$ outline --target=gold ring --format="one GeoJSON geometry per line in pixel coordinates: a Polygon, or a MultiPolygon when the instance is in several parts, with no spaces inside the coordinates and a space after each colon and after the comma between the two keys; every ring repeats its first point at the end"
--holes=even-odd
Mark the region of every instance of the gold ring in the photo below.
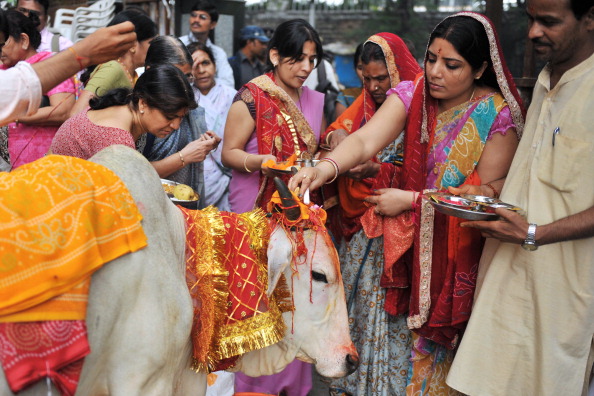
{"type": "Polygon", "coordinates": [[[308,179],[311,178],[307,175],[304,175],[303,178],[304,179],[308,179]]]}

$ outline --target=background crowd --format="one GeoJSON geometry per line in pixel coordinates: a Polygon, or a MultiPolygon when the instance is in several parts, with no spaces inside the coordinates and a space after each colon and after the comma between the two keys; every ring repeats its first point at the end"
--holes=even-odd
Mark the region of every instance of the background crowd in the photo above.
{"type": "Polygon", "coordinates": [[[215,6],[207,0],[196,1],[189,18],[190,32],[184,37],[158,36],[156,24],[139,9],[123,10],[110,23],[112,34],[136,33],[117,54],[82,56],[90,44],[60,42],[61,53],[54,56],[47,42],[47,0],[19,0],[16,8],[0,15],[1,69],[21,73],[25,63],[39,66],[25,72],[37,72],[44,94],[35,111],[18,88],[14,90],[24,98],[2,112],[1,157],[14,169],[52,153],[88,159],[108,145],[123,144],[140,151],[163,178],[190,185],[199,195],[198,209],[210,205],[240,213],[266,206],[275,190],[270,178],[277,175],[302,193],[309,188],[312,201],[328,210],[328,226],[339,252],[351,333],[361,359],[359,368],[349,377],[313,382],[311,365],[295,361],[279,374],[254,379],[238,373],[224,386],[210,389],[216,395],[250,392],[293,395],[434,395],[579,394],[588,390],[593,362],[594,209],[591,165],[576,165],[594,148],[590,91],[594,82],[594,2],[590,0],[528,0],[529,37],[547,64],[539,77],[530,110],[527,114],[504,59],[496,30],[485,16],[467,11],[447,17],[432,30],[421,65],[416,61],[400,36],[383,31],[361,40],[352,65],[361,79],[361,91],[341,91],[316,30],[302,18],[282,22],[269,37],[259,26],[247,26],[240,30],[240,49],[230,57],[208,37],[220,17],[215,6]],[[435,212],[423,194],[434,191],[476,194],[512,203],[524,209],[527,215],[498,209],[499,221],[471,223],[435,212]],[[60,78],[43,74],[45,62],[65,62],[68,55],[87,68],[80,76],[71,64],[60,78]],[[268,166],[292,158],[304,165],[317,158],[317,166],[303,166],[297,174],[282,173],[268,166]],[[338,95],[323,95],[322,78],[338,95]]]}

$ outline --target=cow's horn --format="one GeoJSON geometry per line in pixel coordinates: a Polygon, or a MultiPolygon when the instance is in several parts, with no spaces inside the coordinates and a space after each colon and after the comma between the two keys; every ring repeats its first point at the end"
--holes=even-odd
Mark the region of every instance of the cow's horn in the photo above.
{"type": "Polygon", "coordinates": [[[283,208],[288,208],[283,210],[287,220],[294,221],[300,218],[301,212],[299,205],[293,197],[287,185],[279,178],[275,176],[274,181],[275,185],[281,199],[283,208]]]}

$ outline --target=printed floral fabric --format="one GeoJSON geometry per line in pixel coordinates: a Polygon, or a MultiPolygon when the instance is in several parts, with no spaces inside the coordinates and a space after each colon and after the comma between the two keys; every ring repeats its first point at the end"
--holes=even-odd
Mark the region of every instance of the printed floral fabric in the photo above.
{"type": "Polygon", "coordinates": [[[410,332],[407,327],[405,315],[392,316],[383,309],[386,289],[380,286],[380,278],[383,271],[383,238],[368,239],[362,229],[353,236],[348,246],[344,244],[340,252],[341,268],[349,312],[349,324],[351,336],[359,354],[360,366],[352,375],[331,381],[331,388],[344,392],[350,395],[388,396],[404,394],[408,372],[411,346],[410,332]],[[362,262],[369,243],[370,247],[364,265],[362,262]]]}
{"type": "Polygon", "coordinates": [[[407,396],[462,396],[462,394],[446,385],[446,379],[454,358],[454,351],[446,348],[432,341],[419,336],[413,333],[413,347],[411,355],[411,365],[406,393],[407,396]]]}
{"type": "Polygon", "coordinates": [[[119,144],[136,149],[134,140],[130,132],[119,128],[102,126],[97,125],[90,121],[87,115],[89,108],[65,121],[55,134],[50,147],[53,154],[66,155],[84,159],[88,159],[101,150],[109,146],[119,144]]]}

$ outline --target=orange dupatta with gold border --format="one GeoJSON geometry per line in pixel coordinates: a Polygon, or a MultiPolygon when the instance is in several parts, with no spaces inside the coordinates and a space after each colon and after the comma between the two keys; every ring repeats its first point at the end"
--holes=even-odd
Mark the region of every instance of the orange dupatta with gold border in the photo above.
{"type": "MultiPolygon", "coordinates": [[[[360,229],[360,218],[368,208],[363,199],[372,194],[372,187],[375,182],[373,177],[359,181],[341,175],[337,181],[341,211],[341,229],[343,234],[348,240],[354,233],[360,229]]],[[[385,32],[372,35],[366,42],[376,43],[383,51],[390,80],[390,87],[394,87],[403,80],[414,80],[415,76],[422,70],[401,38],[394,34],[385,32]]],[[[350,134],[362,127],[375,113],[377,106],[368,90],[363,88],[362,93],[348,109],[333,123],[327,129],[321,141],[331,132],[338,129],[344,129],[350,134]]],[[[376,178],[384,178],[384,172],[393,173],[392,164],[382,164],[382,169],[376,178]]],[[[374,162],[378,162],[377,158],[373,158],[374,162]]]]}

